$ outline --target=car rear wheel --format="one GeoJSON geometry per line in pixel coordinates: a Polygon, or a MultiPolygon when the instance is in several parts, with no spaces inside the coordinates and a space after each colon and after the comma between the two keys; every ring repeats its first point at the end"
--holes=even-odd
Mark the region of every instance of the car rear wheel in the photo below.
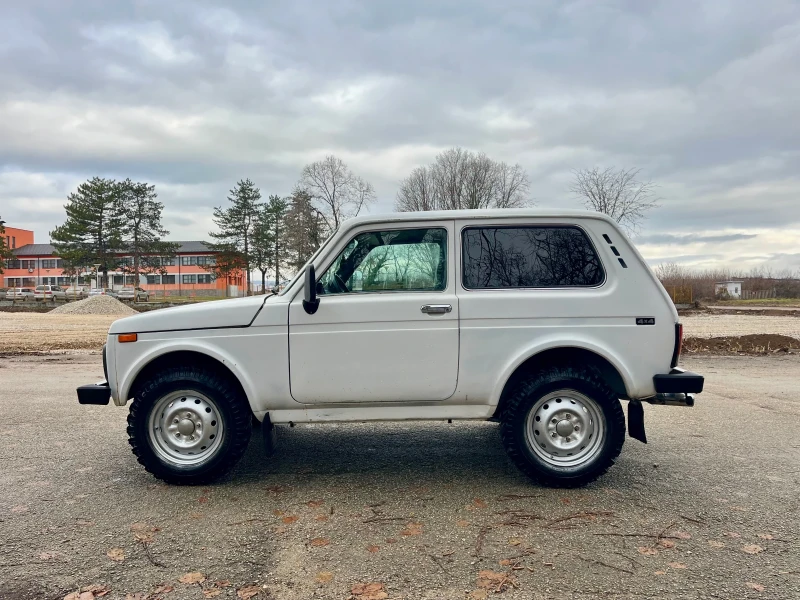
{"type": "Polygon", "coordinates": [[[138,460],[146,470],[158,478],[173,484],[203,484],[219,478],[231,470],[240,459],[248,444],[251,433],[251,410],[239,387],[231,380],[210,369],[187,366],[168,368],[153,377],[135,392],[128,419],[129,442],[138,460]]]}
{"type": "Polygon", "coordinates": [[[522,471],[532,479],[544,485],[556,487],[577,487],[591,482],[607,471],[619,455],[625,439],[625,419],[619,399],[597,372],[586,368],[556,367],[535,374],[520,383],[506,403],[501,416],[501,434],[503,443],[509,456],[522,471]]]}

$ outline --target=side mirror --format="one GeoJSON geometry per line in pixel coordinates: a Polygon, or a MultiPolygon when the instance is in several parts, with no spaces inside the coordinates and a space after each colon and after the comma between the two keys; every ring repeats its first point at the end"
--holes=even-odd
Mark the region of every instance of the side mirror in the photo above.
{"type": "Polygon", "coordinates": [[[304,287],[304,292],[303,309],[309,314],[313,314],[317,311],[320,302],[317,296],[315,272],[315,269],[313,265],[309,265],[305,272],[304,287]]]}

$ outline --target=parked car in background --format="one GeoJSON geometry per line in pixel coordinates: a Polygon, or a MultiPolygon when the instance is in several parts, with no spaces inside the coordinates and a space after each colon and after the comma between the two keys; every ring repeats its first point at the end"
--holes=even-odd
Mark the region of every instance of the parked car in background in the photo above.
{"type": "Polygon", "coordinates": [[[149,292],[139,287],[125,286],[116,292],[117,299],[121,300],[141,302],[149,302],[149,292]]]}
{"type": "Polygon", "coordinates": [[[60,286],[46,285],[40,285],[35,288],[33,297],[35,301],[54,301],[59,300],[66,301],[66,293],[60,286]]]}
{"type": "Polygon", "coordinates": [[[116,292],[110,288],[93,288],[88,292],[88,296],[107,295],[116,298],[117,296],[116,292]]]}
{"type": "Polygon", "coordinates": [[[89,288],[85,286],[72,286],[65,289],[66,296],[68,300],[77,300],[87,298],[89,294],[89,288]]]}
{"type": "Polygon", "coordinates": [[[7,291],[6,299],[11,300],[18,301],[22,301],[33,300],[34,296],[34,289],[32,288],[22,287],[24,288],[9,288],[7,291]]]}

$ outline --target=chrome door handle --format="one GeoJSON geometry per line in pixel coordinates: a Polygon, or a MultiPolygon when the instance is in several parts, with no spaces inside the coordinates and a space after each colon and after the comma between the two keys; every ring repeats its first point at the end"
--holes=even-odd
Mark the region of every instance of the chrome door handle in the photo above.
{"type": "Polygon", "coordinates": [[[452,310],[452,306],[448,304],[437,304],[433,305],[423,305],[421,308],[421,312],[428,314],[441,314],[450,313],[452,310]]]}

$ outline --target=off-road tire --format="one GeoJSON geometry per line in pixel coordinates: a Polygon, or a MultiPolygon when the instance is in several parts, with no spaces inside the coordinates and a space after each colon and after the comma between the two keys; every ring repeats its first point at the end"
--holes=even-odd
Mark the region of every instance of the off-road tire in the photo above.
{"type": "Polygon", "coordinates": [[[252,411],[241,391],[230,379],[210,369],[188,366],[169,367],[157,373],[135,391],[127,421],[129,442],[138,461],[149,473],[168,483],[182,485],[203,485],[218,479],[230,471],[242,457],[250,440],[252,411]],[[224,427],[223,439],[216,452],[206,460],[196,465],[184,466],[170,463],[158,455],[154,449],[148,433],[148,422],[151,411],[161,397],[177,390],[196,390],[214,400],[218,408],[224,427]]]}
{"type": "Polygon", "coordinates": [[[551,487],[573,488],[585,485],[595,480],[607,471],[614,463],[621,451],[626,435],[624,412],[617,396],[595,369],[573,366],[558,366],[539,371],[519,383],[505,404],[500,417],[502,442],[508,455],[520,470],[537,483],[551,487]],[[605,436],[598,453],[586,464],[568,467],[556,466],[545,463],[530,449],[526,436],[526,417],[538,400],[549,393],[564,389],[576,391],[598,404],[605,420],[605,436]]]}

